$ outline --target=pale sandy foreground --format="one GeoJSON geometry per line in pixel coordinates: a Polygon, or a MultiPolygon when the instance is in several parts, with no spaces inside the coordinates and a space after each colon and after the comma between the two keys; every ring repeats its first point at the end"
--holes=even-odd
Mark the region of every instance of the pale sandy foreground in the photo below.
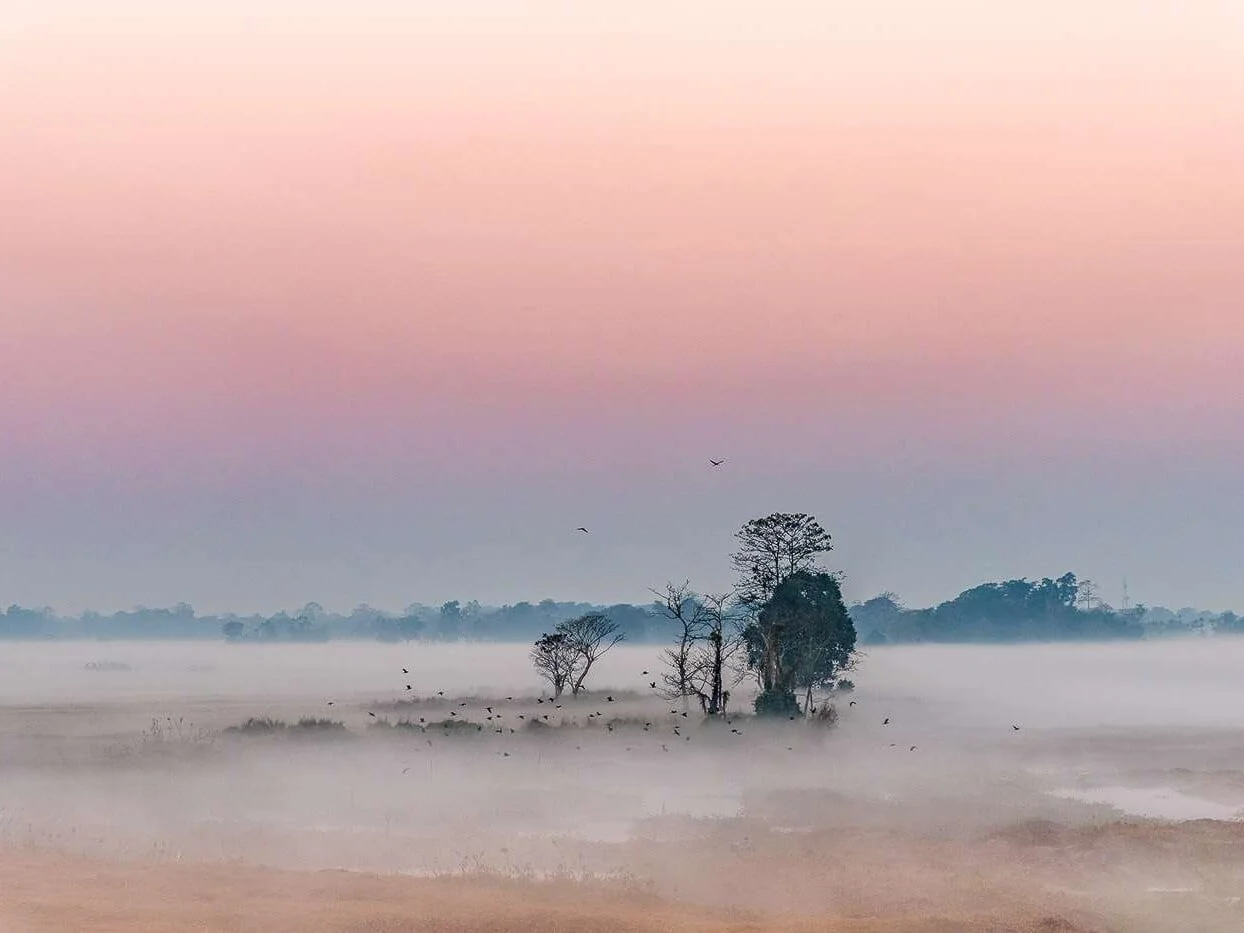
{"type": "Polygon", "coordinates": [[[833,859],[810,872],[795,868],[810,853],[799,845],[741,860],[723,879],[756,889],[756,872],[772,879],[795,867],[793,898],[810,905],[818,899],[807,885],[818,873],[826,880],[827,899],[851,886],[859,893],[853,908],[793,911],[728,909],[674,901],[618,884],[513,881],[495,878],[425,879],[336,871],[287,871],[233,864],[132,862],[7,851],[0,855],[0,929],[7,933],[150,933],[477,933],[562,931],[566,933],[688,931],[871,933],[1076,933],[1092,931],[1232,930],[1241,917],[1237,906],[1210,903],[1174,889],[1131,899],[1108,894],[1051,896],[1041,884],[1064,880],[1091,887],[1128,865],[1167,863],[1167,867],[1244,878],[1244,831],[1206,822],[1173,829],[1126,823],[1085,833],[1032,826],[976,851],[888,834],[839,840],[856,848],[854,867],[839,875],[849,859],[833,859]]]}

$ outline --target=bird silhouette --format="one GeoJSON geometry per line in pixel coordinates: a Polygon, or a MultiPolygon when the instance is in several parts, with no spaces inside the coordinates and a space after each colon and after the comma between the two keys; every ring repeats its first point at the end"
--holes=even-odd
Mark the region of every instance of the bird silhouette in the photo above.
{"type": "Polygon", "coordinates": [[[649,675],[649,671],[645,670],[641,672],[642,674],[642,676],[647,676],[649,675]]]}
{"type": "Polygon", "coordinates": [[[579,532],[586,534],[590,533],[586,527],[580,526],[576,530],[579,532]]]}
{"type": "Polygon", "coordinates": [[[849,707],[855,707],[857,702],[853,700],[849,702],[849,707]]]}
{"type": "Polygon", "coordinates": [[[653,682],[650,682],[650,688],[654,689],[658,686],[657,685],[655,681],[651,681],[653,682]]]}
{"type": "Polygon", "coordinates": [[[369,710],[369,716],[373,718],[376,718],[376,714],[374,712],[370,712],[369,710]]]}
{"type": "Polygon", "coordinates": [[[614,699],[611,695],[606,697],[607,702],[614,702],[614,699]]]}
{"type": "Polygon", "coordinates": [[[883,725],[887,725],[890,723],[890,719],[888,717],[884,719],[883,724],[883,725]]]}
{"type": "Polygon", "coordinates": [[[407,691],[412,691],[412,685],[408,684],[404,686],[407,691]]]}
{"type": "Polygon", "coordinates": [[[724,458],[719,460],[715,460],[710,458],[709,463],[714,467],[719,467],[727,461],[724,458]]]}
{"type": "Polygon", "coordinates": [[[912,745],[909,750],[913,752],[918,749],[916,745],[912,745]]]}
{"type": "Polygon", "coordinates": [[[409,670],[405,668],[402,668],[402,673],[405,675],[409,674],[409,670]]]}
{"type": "Polygon", "coordinates": [[[1017,732],[1020,731],[1020,727],[1017,725],[1013,724],[1012,727],[1013,731],[1017,732]]]}

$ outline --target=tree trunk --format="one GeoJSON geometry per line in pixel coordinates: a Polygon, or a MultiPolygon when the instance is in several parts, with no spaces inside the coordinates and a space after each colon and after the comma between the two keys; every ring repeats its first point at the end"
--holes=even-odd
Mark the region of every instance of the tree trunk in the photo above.
{"type": "Polygon", "coordinates": [[[595,659],[589,659],[586,663],[579,676],[572,685],[572,696],[578,696],[583,686],[584,681],[595,659]]]}

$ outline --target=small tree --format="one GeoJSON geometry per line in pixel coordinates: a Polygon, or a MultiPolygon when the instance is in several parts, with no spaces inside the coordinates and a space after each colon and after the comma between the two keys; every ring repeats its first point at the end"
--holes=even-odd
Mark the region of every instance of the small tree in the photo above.
{"type": "Polygon", "coordinates": [[[567,634],[556,630],[553,634],[545,633],[535,643],[530,653],[530,657],[538,675],[550,685],[555,698],[560,697],[574,675],[578,653],[567,634]]]}
{"type": "Polygon", "coordinates": [[[625,638],[616,625],[601,613],[589,613],[560,623],[555,631],[565,636],[570,650],[574,657],[572,681],[570,685],[572,695],[577,696],[582,690],[586,679],[593,665],[600,657],[625,638]]]}

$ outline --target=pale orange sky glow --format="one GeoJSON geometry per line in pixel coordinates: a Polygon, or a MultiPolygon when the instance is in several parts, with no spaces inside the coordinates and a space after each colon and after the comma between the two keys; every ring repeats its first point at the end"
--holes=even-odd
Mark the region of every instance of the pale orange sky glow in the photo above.
{"type": "Polygon", "coordinates": [[[638,599],[666,577],[717,573],[711,552],[755,509],[798,508],[818,513],[841,540],[842,563],[859,585],[933,600],[993,574],[1157,575],[1152,601],[1244,602],[1231,560],[1244,505],[1225,477],[1241,465],[1244,256],[1244,6],[1231,2],[1173,2],[576,3],[8,2],[0,9],[0,499],[17,517],[0,534],[9,562],[0,582],[28,601],[72,605],[191,599],[205,607],[323,601],[570,596],[638,599]],[[618,538],[572,571],[563,544],[540,545],[604,498],[617,513],[618,538]],[[675,493],[706,455],[729,456],[738,473],[714,495],[675,493]],[[465,531],[500,514],[509,531],[469,573],[465,531]],[[941,481],[992,504],[955,537],[956,500],[941,481]],[[1066,496],[1107,512],[1048,525],[1048,503],[1066,496]],[[130,565],[103,553],[137,515],[130,565]],[[699,522],[714,544],[688,554],[684,528],[699,522]],[[1161,551],[1158,522],[1190,521],[1161,551]]]}

